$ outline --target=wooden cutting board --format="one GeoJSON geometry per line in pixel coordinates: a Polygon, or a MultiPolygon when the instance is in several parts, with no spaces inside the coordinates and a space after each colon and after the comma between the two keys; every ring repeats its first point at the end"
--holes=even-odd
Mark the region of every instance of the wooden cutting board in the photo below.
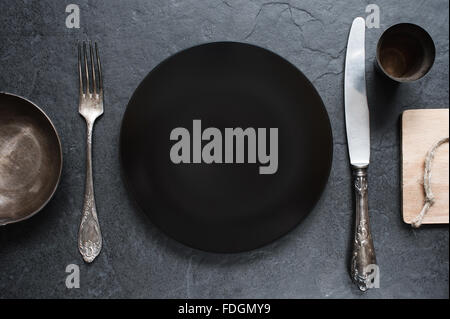
{"type": "MultiPolygon", "coordinates": [[[[404,111],[402,117],[402,204],[403,218],[404,222],[410,224],[413,219],[419,214],[423,206],[425,197],[423,187],[424,163],[427,152],[438,140],[449,136],[449,109],[417,109],[404,111]]],[[[449,223],[449,144],[447,143],[440,146],[437,150],[432,165],[431,187],[435,198],[435,203],[429,210],[423,220],[423,224],[440,224],[449,223]]]]}

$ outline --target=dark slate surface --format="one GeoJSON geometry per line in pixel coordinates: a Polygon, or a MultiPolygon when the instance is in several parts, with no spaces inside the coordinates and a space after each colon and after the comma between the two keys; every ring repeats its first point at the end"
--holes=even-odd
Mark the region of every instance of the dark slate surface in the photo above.
{"type": "Polygon", "coordinates": [[[66,29],[65,24],[67,1],[48,0],[32,1],[0,0],[0,90],[25,96],[40,105],[54,121],[62,140],[64,157],[63,176],[55,197],[42,212],[25,222],[0,228],[0,297],[51,297],[74,298],[82,297],[219,298],[225,297],[322,298],[386,298],[449,297],[449,226],[437,226],[414,230],[402,222],[400,209],[399,116],[405,108],[448,108],[449,96],[449,23],[448,1],[376,1],[381,10],[381,29],[367,29],[367,46],[368,91],[372,125],[372,164],[370,168],[370,206],[374,239],[381,272],[381,287],[362,294],[352,284],[348,275],[348,263],[353,211],[343,109],[343,68],[346,42],[352,18],[365,14],[365,8],[371,1],[289,1],[282,2],[231,0],[76,1],[81,10],[81,29],[66,29]],[[118,155],[119,128],[125,107],[133,91],[148,72],[165,58],[182,49],[201,43],[220,40],[244,41],[273,50],[299,67],[314,84],[323,98],[331,119],[335,142],[333,168],[327,188],[313,213],[292,232],[270,245],[247,253],[227,255],[205,253],[190,249],[168,238],[152,225],[132,204],[122,183],[118,155]],[[94,157],[97,204],[104,238],[104,249],[93,265],[84,265],[77,250],[76,241],[84,187],[84,150],[85,124],[77,112],[78,97],[75,42],[87,38],[99,41],[103,60],[105,85],[105,114],[96,125],[94,157]],[[435,40],[437,51],[436,62],[428,76],[421,81],[396,87],[374,74],[372,66],[377,38],[386,27],[397,22],[414,22],[427,29],[435,40]],[[81,273],[81,288],[68,290],[65,285],[66,264],[79,264],[81,273]]]}

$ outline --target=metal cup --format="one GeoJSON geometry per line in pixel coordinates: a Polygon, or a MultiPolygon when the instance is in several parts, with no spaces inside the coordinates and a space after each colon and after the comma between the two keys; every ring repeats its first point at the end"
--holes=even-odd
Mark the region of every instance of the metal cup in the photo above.
{"type": "Polygon", "coordinates": [[[409,23],[401,23],[392,26],[385,30],[378,41],[376,55],[376,65],[379,71],[392,80],[398,82],[411,82],[422,78],[431,68],[434,62],[436,51],[434,43],[430,35],[424,29],[417,25],[409,23]]]}

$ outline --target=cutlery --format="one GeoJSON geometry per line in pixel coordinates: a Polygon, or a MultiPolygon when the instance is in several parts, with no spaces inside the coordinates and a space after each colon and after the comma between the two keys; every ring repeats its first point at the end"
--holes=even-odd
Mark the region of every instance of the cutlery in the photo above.
{"type": "Polygon", "coordinates": [[[102,247],[102,238],[95,203],[92,169],[92,139],[93,127],[96,119],[103,114],[103,90],[101,64],[99,56],[97,43],[95,43],[95,60],[92,43],[89,43],[90,63],[88,63],[88,51],[83,41],[83,45],[78,44],[78,62],[79,84],[79,114],[85,118],[87,130],[86,165],[86,176],[84,202],[78,238],[78,248],[84,260],[89,263],[93,261],[100,252],[102,247]]]}
{"type": "Polygon", "coordinates": [[[368,205],[368,184],[367,173],[370,156],[370,139],[369,112],[366,91],[365,68],[365,20],[359,16],[353,21],[348,40],[345,64],[344,97],[345,101],[345,117],[349,156],[353,174],[353,181],[356,203],[356,217],[355,230],[351,263],[351,278],[361,291],[365,291],[371,287],[371,281],[376,264],[376,259],[369,222],[368,205]]]}

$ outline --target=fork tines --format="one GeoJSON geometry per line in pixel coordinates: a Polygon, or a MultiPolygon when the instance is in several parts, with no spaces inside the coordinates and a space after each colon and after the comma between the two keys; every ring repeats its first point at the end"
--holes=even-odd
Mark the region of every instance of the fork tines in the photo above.
{"type": "Polygon", "coordinates": [[[94,57],[94,52],[91,40],[89,43],[89,49],[90,61],[88,61],[88,51],[87,47],[86,42],[81,43],[78,43],[78,60],[79,82],[79,90],[80,96],[85,96],[86,94],[90,97],[94,97],[96,98],[101,97],[103,93],[102,74],[100,58],[99,56],[97,42],[94,43],[95,49],[95,60],[94,57]]]}

